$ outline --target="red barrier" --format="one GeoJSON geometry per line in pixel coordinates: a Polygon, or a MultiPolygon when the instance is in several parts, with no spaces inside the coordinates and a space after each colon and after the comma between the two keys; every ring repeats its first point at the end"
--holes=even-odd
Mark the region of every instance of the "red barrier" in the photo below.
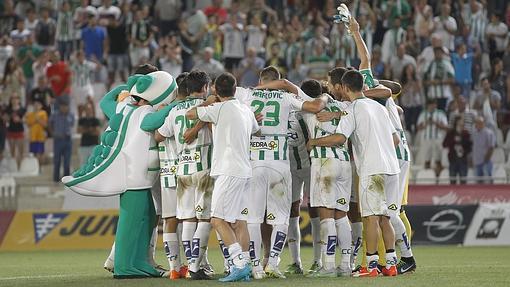
{"type": "Polygon", "coordinates": [[[410,205],[466,205],[482,203],[510,203],[510,185],[410,185],[408,203],[410,205]]]}
{"type": "Polygon", "coordinates": [[[6,233],[15,214],[15,211],[0,211],[0,246],[6,233]]]}

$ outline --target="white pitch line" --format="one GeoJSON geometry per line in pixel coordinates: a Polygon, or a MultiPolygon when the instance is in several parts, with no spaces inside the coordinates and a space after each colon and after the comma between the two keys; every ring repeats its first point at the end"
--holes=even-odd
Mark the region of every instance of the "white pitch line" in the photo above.
{"type": "Polygon", "coordinates": [[[57,278],[76,277],[80,277],[78,274],[78,276],[75,274],[63,274],[57,275],[59,274],[55,275],[42,275],[30,276],[26,276],[6,277],[0,277],[0,281],[16,280],[21,279],[34,279],[53,278],[57,278]]]}

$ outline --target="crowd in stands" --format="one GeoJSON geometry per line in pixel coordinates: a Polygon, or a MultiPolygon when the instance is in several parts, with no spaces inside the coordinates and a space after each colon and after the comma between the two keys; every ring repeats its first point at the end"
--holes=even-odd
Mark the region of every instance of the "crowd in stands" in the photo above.
{"type": "Polygon", "coordinates": [[[415,156],[415,165],[434,169],[437,176],[448,164],[449,174],[465,176],[470,166],[479,176],[491,176],[495,151],[503,164],[510,148],[510,136],[504,136],[510,127],[510,2],[503,0],[271,0],[3,0],[0,5],[0,158],[8,154],[20,163],[27,150],[45,162],[45,141],[52,136],[56,181],[60,176],[60,160],[64,162],[64,174],[68,174],[72,145],[71,139],[74,133],[81,134],[80,154],[85,155],[97,141],[103,118],[97,107],[97,102],[106,91],[118,82],[124,82],[135,66],[149,62],[177,77],[181,72],[199,69],[206,71],[213,78],[224,71],[230,71],[238,78],[239,86],[257,86],[259,70],[268,65],[274,65],[291,81],[297,84],[308,78],[325,80],[329,69],[335,66],[357,66],[359,61],[355,45],[344,25],[332,22],[338,4],[345,2],[359,23],[361,32],[371,54],[372,69],[376,78],[395,80],[402,84],[403,90],[397,101],[404,111],[403,121],[415,156]]]}

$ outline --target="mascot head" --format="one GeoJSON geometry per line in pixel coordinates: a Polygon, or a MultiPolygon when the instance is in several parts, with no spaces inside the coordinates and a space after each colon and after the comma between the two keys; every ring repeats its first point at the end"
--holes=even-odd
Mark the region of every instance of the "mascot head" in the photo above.
{"type": "Polygon", "coordinates": [[[169,73],[162,71],[158,71],[145,75],[137,74],[129,77],[127,84],[130,92],[128,93],[132,96],[137,96],[149,102],[150,105],[156,107],[163,104],[167,104],[171,102],[175,99],[177,92],[177,84],[174,78],[169,73]]]}

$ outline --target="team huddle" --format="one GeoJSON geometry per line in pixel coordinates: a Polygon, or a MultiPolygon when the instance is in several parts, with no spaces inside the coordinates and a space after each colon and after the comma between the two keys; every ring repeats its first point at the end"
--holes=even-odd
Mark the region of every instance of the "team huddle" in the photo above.
{"type": "MultiPolygon", "coordinates": [[[[161,273],[172,279],[187,278],[198,280],[212,279],[213,272],[207,256],[210,233],[214,229],[224,257],[224,282],[269,278],[285,278],[285,274],[305,274],[310,277],[359,277],[392,276],[414,271],[416,267],[408,236],[410,229],[403,207],[407,200],[407,182],[410,165],[410,153],[400,119],[402,112],[393,99],[400,93],[400,84],[374,79],[370,69],[370,57],[356,21],[346,11],[338,20],[346,24],[354,39],[361,61],[359,69],[336,67],[329,72],[327,84],[312,80],[304,81],[299,87],[282,78],[277,68],[270,66],[261,70],[259,87],[252,88],[237,87],[235,78],[227,73],[218,76],[213,83],[205,72],[197,70],[179,75],[175,80],[177,86],[175,99],[163,125],[153,133],[158,144],[160,164],[160,181],[152,190],[157,213],[163,220],[163,240],[170,271],[161,273]],[[300,204],[305,197],[308,201],[314,250],[310,268],[305,271],[300,254],[301,236],[299,226],[300,204]],[[293,261],[284,272],[280,271],[280,256],[287,242],[293,261]],[[401,259],[396,256],[396,245],[400,249],[401,259]],[[362,262],[358,263],[358,254],[363,254],[362,262]],[[185,258],[181,258],[181,247],[185,258]]],[[[148,257],[154,267],[158,265],[153,260],[158,227],[154,230],[148,257]]],[[[104,267],[113,271],[113,249],[104,267]]]]}

